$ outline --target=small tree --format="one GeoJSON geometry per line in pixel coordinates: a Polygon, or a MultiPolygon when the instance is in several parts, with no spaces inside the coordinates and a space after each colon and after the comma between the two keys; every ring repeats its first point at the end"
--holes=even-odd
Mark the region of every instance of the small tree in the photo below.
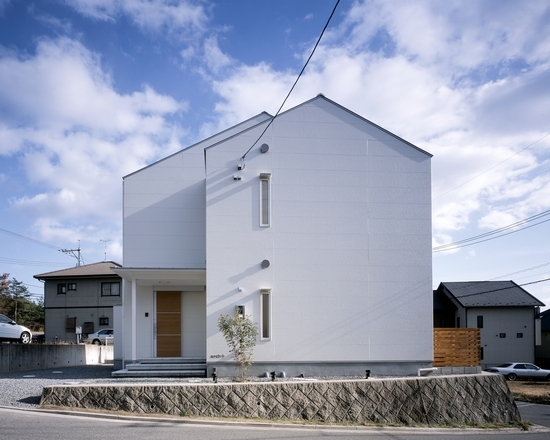
{"type": "Polygon", "coordinates": [[[33,331],[44,329],[44,303],[42,298],[36,302],[32,301],[32,295],[22,281],[17,280],[16,278],[10,279],[7,273],[0,276],[0,312],[21,324],[28,327],[33,331]]]}
{"type": "Polygon", "coordinates": [[[227,315],[220,315],[218,322],[218,326],[224,337],[228,345],[230,354],[232,353],[239,369],[241,380],[244,380],[246,373],[253,362],[253,351],[256,344],[256,339],[258,332],[256,325],[252,322],[249,316],[245,316],[237,312],[234,317],[227,315]]]}

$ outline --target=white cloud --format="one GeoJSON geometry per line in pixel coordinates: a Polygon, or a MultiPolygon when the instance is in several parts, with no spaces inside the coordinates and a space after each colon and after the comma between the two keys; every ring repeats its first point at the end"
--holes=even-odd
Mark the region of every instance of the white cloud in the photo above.
{"type": "Polygon", "coordinates": [[[268,65],[262,63],[255,66],[248,66],[242,65],[236,68],[229,77],[213,81],[213,90],[224,99],[216,104],[215,110],[217,121],[211,124],[205,124],[201,130],[205,136],[245,120],[263,111],[267,111],[274,115],[295,79],[290,75],[273,71],[268,65]]]}
{"type": "Polygon", "coordinates": [[[222,68],[229,66],[232,62],[231,58],[222,52],[219,47],[218,42],[216,37],[211,37],[206,39],[204,45],[205,61],[207,65],[214,73],[218,73],[222,68]]]}
{"type": "Polygon", "coordinates": [[[150,0],[67,0],[66,3],[84,15],[90,16],[96,19],[114,21],[119,14],[126,14],[139,28],[155,32],[167,31],[181,37],[187,37],[199,32],[204,31],[208,17],[203,2],[198,1],[150,0]]]}
{"type": "Polygon", "coordinates": [[[3,122],[0,128],[0,154],[16,158],[23,164],[28,179],[37,192],[10,199],[11,209],[35,219],[35,227],[40,228],[45,235],[56,233],[58,237],[88,228],[88,234],[102,224],[119,225],[121,217],[120,193],[122,176],[180,148],[180,139],[184,132],[170,120],[172,115],[186,110],[187,106],[146,86],[140,91],[127,95],[118,93],[109,74],[102,68],[99,57],[75,41],[63,38],[55,40],[44,40],[39,43],[35,55],[22,58],[6,52],[0,59],[0,112],[3,122]],[[76,222],[81,222],[81,226],[75,227],[76,222]]]}
{"type": "MultiPolygon", "coordinates": [[[[404,2],[370,1],[354,3],[340,29],[332,28],[322,42],[288,102],[287,108],[321,93],[433,154],[434,236],[439,243],[453,241],[452,233],[474,226],[487,228],[512,218],[507,214],[515,211],[514,220],[550,208],[550,198],[544,199],[550,188],[547,178],[532,178],[544,174],[550,155],[550,141],[538,142],[535,147],[515,154],[547,133],[550,116],[547,94],[549,73],[550,31],[541,18],[550,14],[550,5],[543,1],[530,3],[485,1],[465,4],[458,1],[404,2]]],[[[262,63],[252,66],[239,65],[229,76],[214,81],[212,86],[221,98],[216,106],[221,128],[266,110],[273,113],[289,91],[297,72],[282,72],[271,66],[262,63]]]]}

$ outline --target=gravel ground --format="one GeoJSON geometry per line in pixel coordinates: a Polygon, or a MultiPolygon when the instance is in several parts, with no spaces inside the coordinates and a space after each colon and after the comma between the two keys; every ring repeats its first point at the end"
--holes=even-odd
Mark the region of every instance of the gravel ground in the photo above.
{"type": "MultiPolygon", "coordinates": [[[[150,383],[212,383],[212,378],[112,378],[113,365],[92,365],[54,369],[7,373],[0,373],[0,406],[14,407],[30,409],[35,409],[39,407],[43,387],[52,385],[77,384],[116,384],[133,383],[137,384],[150,383]]],[[[356,379],[364,379],[364,377],[333,377],[311,378],[301,380],[356,379]]],[[[270,378],[246,378],[250,381],[269,382],[270,378]]],[[[217,383],[224,383],[233,382],[232,378],[219,378],[217,383]]],[[[298,379],[288,377],[283,379],[277,377],[277,381],[298,379]]]]}

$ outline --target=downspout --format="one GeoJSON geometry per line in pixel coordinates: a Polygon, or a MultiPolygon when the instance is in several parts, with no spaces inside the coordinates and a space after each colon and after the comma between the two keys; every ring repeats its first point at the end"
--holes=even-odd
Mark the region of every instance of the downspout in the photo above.
{"type": "Polygon", "coordinates": [[[137,315],[137,307],[136,300],[137,296],[136,291],[136,280],[132,276],[132,311],[131,315],[132,329],[132,338],[131,355],[132,363],[136,363],[137,359],[136,353],[137,353],[137,321],[136,317],[137,315]]]}

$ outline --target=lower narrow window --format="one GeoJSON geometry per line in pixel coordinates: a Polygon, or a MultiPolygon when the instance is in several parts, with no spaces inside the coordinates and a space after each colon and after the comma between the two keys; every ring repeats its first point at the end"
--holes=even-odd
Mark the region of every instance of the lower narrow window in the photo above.
{"type": "Polygon", "coordinates": [[[262,340],[267,340],[271,339],[271,289],[261,289],[261,302],[260,306],[261,310],[261,317],[260,330],[261,328],[260,336],[262,340]]]}

